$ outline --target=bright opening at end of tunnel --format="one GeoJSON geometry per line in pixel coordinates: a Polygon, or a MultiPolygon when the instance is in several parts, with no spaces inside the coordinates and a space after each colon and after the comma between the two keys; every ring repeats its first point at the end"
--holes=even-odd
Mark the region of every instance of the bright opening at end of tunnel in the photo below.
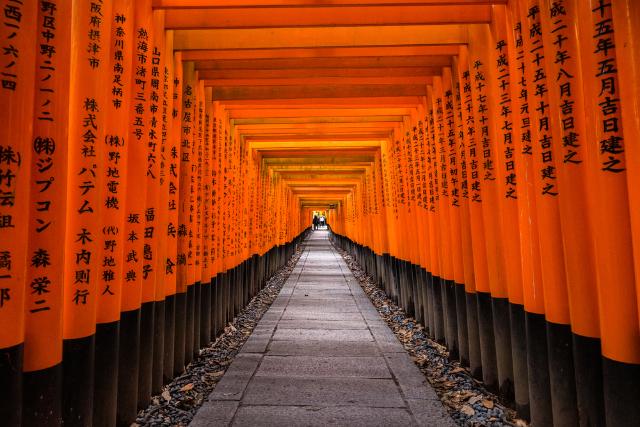
{"type": "Polygon", "coordinates": [[[206,424],[235,425],[435,425],[640,426],[640,144],[640,0],[0,0],[0,421],[8,426],[206,424]],[[221,369],[204,374],[197,369],[214,365],[221,369]]]}

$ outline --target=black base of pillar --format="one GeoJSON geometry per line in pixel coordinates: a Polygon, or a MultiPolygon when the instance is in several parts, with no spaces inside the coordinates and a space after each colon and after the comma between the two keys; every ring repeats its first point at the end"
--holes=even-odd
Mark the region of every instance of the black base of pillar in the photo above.
{"type": "Polygon", "coordinates": [[[492,299],[490,293],[481,292],[477,292],[478,321],[479,337],[481,352],[483,379],[486,388],[491,391],[497,393],[499,388],[498,385],[497,359],[496,352],[493,320],[492,299]]]}
{"type": "Polygon", "coordinates": [[[120,324],[118,367],[117,426],[128,426],[135,420],[137,413],[138,383],[138,375],[140,344],[140,310],[133,310],[121,313],[120,324]]]}
{"type": "MultiPolygon", "coordinates": [[[[155,304],[153,301],[142,303],[140,311],[140,330],[139,339],[140,343],[138,377],[138,409],[144,409],[150,404],[152,393],[152,384],[154,329],[154,316],[155,304]]],[[[124,347],[122,351],[128,351],[124,347]]]]}
{"type": "Polygon", "coordinates": [[[22,376],[23,364],[23,344],[19,344],[11,347],[0,349],[0,400],[0,418],[10,426],[20,426],[22,417],[22,390],[23,380],[22,376]]]}
{"type": "Polygon", "coordinates": [[[527,345],[527,356],[531,421],[532,425],[537,426],[553,426],[553,421],[550,388],[550,381],[547,351],[546,322],[544,315],[525,312],[525,321],[527,345]]]}
{"type": "Polygon", "coordinates": [[[605,414],[603,394],[603,376],[602,367],[601,344],[600,339],[581,336],[573,333],[573,349],[575,369],[576,389],[577,404],[580,426],[585,427],[605,427],[605,414]]]}
{"type": "Polygon", "coordinates": [[[92,425],[93,407],[94,369],[95,335],[63,341],[63,392],[62,396],[63,422],[64,426],[83,426],[92,425]]]}
{"type": "Polygon", "coordinates": [[[169,383],[173,377],[174,373],[174,353],[175,349],[174,345],[175,333],[175,295],[168,295],[165,299],[165,320],[164,345],[163,368],[163,384],[169,383]]]}
{"type": "Polygon", "coordinates": [[[198,357],[201,346],[200,339],[201,317],[201,297],[202,285],[200,281],[198,281],[192,286],[194,290],[193,303],[194,310],[193,317],[193,335],[192,360],[198,357]]]}
{"type": "Polygon", "coordinates": [[[511,348],[512,353],[514,382],[514,398],[515,408],[521,418],[528,420],[530,419],[529,387],[528,383],[526,331],[525,322],[525,314],[523,305],[509,304],[510,316],[511,348]]]}
{"type": "Polygon", "coordinates": [[[638,388],[640,384],[640,364],[633,364],[615,361],[604,357],[602,358],[604,399],[607,426],[636,426],[640,425],[640,405],[638,399],[638,388]]]}
{"type": "Polygon", "coordinates": [[[444,344],[445,340],[445,316],[441,282],[443,280],[437,276],[433,276],[432,285],[432,292],[434,304],[434,338],[439,344],[444,344]]]}
{"type": "Polygon", "coordinates": [[[166,307],[165,300],[155,301],[154,316],[154,328],[153,351],[152,385],[152,396],[161,393],[163,384],[164,354],[164,345],[166,326],[165,327],[166,312],[165,314],[166,307]]]}
{"type": "Polygon", "coordinates": [[[206,347],[211,341],[211,282],[202,283],[200,291],[201,293],[200,317],[201,315],[200,338],[200,347],[206,347]]]}
{"type": "Polygon", "coordinates": [[[496,360],[498,375],[499,392],[503,399],[508,403],[512,403],[514,399],[513,371],[512,352],[510,326],[510,317],[509,302],[507,298],[492,298],[492,308],[496,356],[496,360]]]}
{"type": "MultiPolygon", "coordinates": [[[[22,424],[16,424],[8,423],[9,427],[15,425],[52,427],[56,427],[62,425],[62,363],[52,367],[37,371],[27,372],[23,373],[23,390],[24,394],[18,394],[13,398],[20,400],[22,405],[22,424]]],[[[19,404],[16,408],[20,408],[19,404]]]]}
{"type": "Polygon", "coordinates": [[[478,322],[478,308],[477,295],[474,293],[465,293],[467,316],[467,328],[469,348],[469,366],[472,377],[482,381],[482,364],[479,329],[478,322]]]}
{"type": "Polygon", "coordinates": [[[578,415],[575,384],[575,379],[572,346],[572,333],[569,325],[558,324],[547,322],[547,337],[549,370],[553,420],[556,425],[569,426],[578,426],[578,415]]]}
{"type": "Polygon", "coordinates": [[[175,323],[174,346],[174,351],[173,376],[177,376],[183,373],[186,365],[185,361],[186,335],[186,316],[187,294],[186,292],[180,292],[175,294],[175,323]]]}
{"type": "Polygon", "coordinates": [[[446,317],[446,324],[445,337],[450,359],[457,360],[459,357],[458,338],[457,333],[458,328],[457,321],[457,314],[455,284],[453,280],[443,280],[443,293],[446,317]]]}
{"type": "Polygon", "coordinates": [[[455,284],[455,300],[457,319],[457,338],[459,350],[459,360],[463,366],[469,366],[469,340],[467,326],[466,299],[466,292],[463,284],[455,284]]]}
{"type": "Polygon", "coordinates": [[[186,367],[193,359],[194,339],[194,328],[195,306],[195,288],[193,283],[187,287],[186,298],[186,310],[185,339],[184,361],[186,367]]]}
{"type": "Polygon", "coordinates": [[[95,344],[95,379],[93,413],[93,426],[99,426],[110,427],[116,424],[117,402],[117,392],[118,386],[117,382],[120,323],[114,322],[96,325],[95,344]]]}

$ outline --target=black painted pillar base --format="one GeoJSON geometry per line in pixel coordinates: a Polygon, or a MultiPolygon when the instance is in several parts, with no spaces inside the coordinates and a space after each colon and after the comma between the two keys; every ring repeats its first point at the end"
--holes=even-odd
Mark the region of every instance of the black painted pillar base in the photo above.
{"type": "Polygon", "coordinates": [[[578,426],[578,415],[575,384],[574,364],[572,350],[572,333],[569,325],[558,324],[547,322],[548,364],[549,362],[550,384],[553,418],[555,425],[570,426],[578,426]]]}
{"type": "Polygon", "coordinates": [[[413,272],[414,289],[416,305],[415,310],[415,314],[417,321],[423,325],[425,324],[424,311],[424,296],[423,291],[424,285],[422,271],[423,273],[423,269],[418,265],[414,265],[413,272]]]}
{"type": "Polygon", "coordinates": [[[140,310],[134,310],[121,313],[118,365],[117,426],[129,425],[135,420],[137,412],[138,384],[139,355],[140,347],[140,310]]]}
{"type": "Polygon", "coordinates": [[[23,343],[17,345],[0,349],[0,395],[0,418],[10,426],[20,426],[22,417],[22,390],[23,380],[22,376],[23,364],[23,343]]]}
{"type": "Polygon", "coordinates": [[[467,316],[467,328],[469,348],[469,366],[471,374],[475,379],[482,380],[483,376],[482,371],[482,364],[478,317],[478,308],[477,295],[474,293],[465,293],[467,316]]]}
{"type": "Polygon", "coordinates": [[[194,290],[193,303],[194,310],[193,317],[193,335],[192,360],[198,357],[201,346],[200,339],[201,317],[201,295],[202,285],[200,281],[198,281],[193,285],[194,290]]]}
{"type": "Polygon", "coordinates": [[[511,344],[514,380],[514,398],[515,408],[521,418],[528,420],[530,419],[529,387],[528,382],[527,359],[527,350],[524,306],[516,304],[509,304],[510,316],[510,322],[511,344]]]}
{"type": "MultiPolygon", "coordinates": [[[[138,377],[138,409],[144,409],[150,404],[151,400],[153,359],[154,329],[154,317],[155,303],[152,301],[141,304],[140,312],[140,332],[139,339],[140,343],[138,377]]],[[[126,352],[128,348],[124,347],[121,349],[126,352]]]]}
{"type": "Polygon", "coordinates": [[[209,338],[209,342],[215,341],[217,329],[217,320],[216,318],[218,310],[217,305],[216,287],[217,285],[217,275],[210,279],[209,293],[210,301],[210,324],[209,331],[210,333],[209,338]]]}
{"type": "Polygon", "coordinates": [[[640,383],[640,365],[621,362],[602,357],[603,375],[603,380],[606,420],[606,426],[636,426],[640,425],[640,407],[638,395],[638,390],[640,383]]]}
{"type": "Polygon", "coordinates": [[[575,371],[577,406],[580,426],[587,427],[596,427],[605,426],[605,414],[603,390],[603,378],[601,348],[601,344],[600,339],[581,336],[576,334],[572,334],[575,371]]]}
{"type": "Polygon", "coordinates": [[[187,292],[179,292],[175,294],[175,322],[174,345],[174,351],[173,374],[174,377],[180,375],[184,370],[186,365],[185,361],[186,333],[186,316],[187,292]]]}
{"type": "Polygon", "coordinates": [[[83,426],[92,425],[93,409],[94,368],[95,335],[63,341],[63,382],[62,405],[63,425],[68,426],[83,426]]]}
{"type": "Polygon", "coordinates": [[[184,361],[186,367],[193,359],[194,339],[194,328],[195,306],[195,284],[187,286],[186,299],[186,312],[185,335],[185,340],[184,361]]]}
{"type": "Polygon", "coordinates": [[[432,290],[434,310],[434,338],[439,344],[444,344],[445,340],[445,323],[444,302],[442,296],[442,289],[441,285],[442,279],[438,276],[433,276],[432,285],[432,290]]]}
{"type": "MultiPolygon", "coordinates": [[[[52,367],[36,371],[26,372],[22,375],[23,391],[12,398],[21,401],[22,407],[22,426],[54,427],[62,425],[62,363],[52,367]]],[[[9,422],[9,426],[20,425],[9,422]]],[[[20,410],[20,404],[15,408],[20,410]]],[[[7,409],[13,409],[9,406],[7,409]]]]}
{"type": "Polygon", "coordinates": [[[525,312],[525,321],[527,345],[527,355],[531,420],[532,426],[549,426],[553,425],[553,421],[551,401],[550,382],[547,351],[546,322],[544,315],[525,312]]]}
{"type": "Polygon", "coordinates": [[[174,345],[175,335],[175,295],[168,295],[165,299],[165,320],[164,345],[163,368],[163,384],[169,383],[173,377],[174,371],[174,353],[175,349],[174,345]]]}
{"type": "Polygon", "coordinates": [[[421,288],[423,304],[423,312],[422,316],[423,320],[423,324],[426,328],[427,332],[430,333],[431,325],[429,320],[430,306],[429,295],[429,291],[428,287],[430,278],[429,279],[429,274],[424,268],[420,270],[421,280],[421,288]]]}
{"type": "Polygon", "coordinates": [[[496,353],[491,295],[484,292],[476,292],[478,311],[478,325],[482,364],[483,381],[487,389],[493,392],[498,392],[498,378],[496,353]]]}
{"type": "Polygon", "coordinates": [[[414,316],[419,323],[424,324],[422,317],[423,308],[422,305],[422,298],[420,290],[421,284],[419,280],[421,275],[419,274],[420,268],[417,264],[411,264],[411,278],[413,294],[414,312],[414,316]]]}
{"type": "Polygon", "coordinates": [[[427,276],[426,284],[427,302],[427,312],[428,328],[429,336],[433,339],[435,339],[436,321],[436,308],[434,290],[434,276],[429,272],[427,276]]]}
{"type": "Polygon", "coordinates": [[[165,312],[166,308],[165,300],[155,301],[154,314],[153,362],[152,375],[152,395],[158,395],[162,390],[163,382],[164,350],[165,333],[166,329],[165,322],[166,316],[165,312]]]}
{"type": "Polygon", "coordinates": [[[492,304],[493,321],[496,355],[496,360],[498,376],[499,393],[508,404],[514,401],[513,369],[510,324],[510,315],[509,302],[507,298],[491,298],[492,304]]]}
{"type": "MultiPolygon", "coordinates": [[[[201,318],[200,335],[200,348],[205,347],[210,343],[211,339],[211,281],[201,284],[201,296],[200,314],[201,318]]],[[[208,277],[207,280],[211,280],[208,277]]]]}
{"type": "Polygon", "coordinates": [[[463,366],[469,366],[469,342],[467,326],[466,299],[466,292],[463,284],[456,283],[454,286],[455,290],[455,300],[457,319],[457,337],[459,356],[459,360],[463,366]]]}
{"type": "Polygon", "coordinates": [[[119,321],[96,325],[95,344],[95,380],[94,395],[93,418],[93,425],[108,427],[115,425],[116,421],[117,403],[117,392],[119,341],[120,328],[119,321]]]}
{"type": "Polygon", "coordinates": [[[444,280],[443,283],[444,296],[445,300],[446,324],[445,336],[450,358],[455,360],[459,358],[459,352],[457,332],[458,327],[457,322],[457,313],[455,287],[456,286],[453,280],[444,280]]]}

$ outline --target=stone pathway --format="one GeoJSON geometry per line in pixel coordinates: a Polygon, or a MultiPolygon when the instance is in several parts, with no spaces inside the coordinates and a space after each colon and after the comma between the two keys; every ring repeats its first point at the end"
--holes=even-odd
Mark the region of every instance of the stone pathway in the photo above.
{"type": "Polygon", "coordinates": [[[236,426],[317,426],[332,425],[355,426],[404,426],[413,425],[446,427],[455,425],[435,393],[376,310],[351,273],[344,261],[329,243],[327,231],[315,231],[305,243],[306,249],[278,297],[256,327],[244,346],[192,422],[191,426],[231,425],[236,426]]]}

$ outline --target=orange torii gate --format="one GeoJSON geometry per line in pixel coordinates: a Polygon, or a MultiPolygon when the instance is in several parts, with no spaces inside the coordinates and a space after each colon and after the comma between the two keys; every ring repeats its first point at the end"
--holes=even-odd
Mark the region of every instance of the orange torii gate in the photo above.
{"type": "Polygon", "coordinates": [[[9,425],[130,424],[138,412],[216,336],[293,252],[310,223],[312,210],[326,210],[333,241],[350,251],[387,292],[476,376],[536,425],[630,425],[640,418],[635,389],[640,378],[640,174],[637,40],[640,6],[635,0],[409,0],[397,5],[385,0],[63,0],[33,1],[0,0],[3,56],[0,92],[5,103],[0,145],[0,416],[9,425]]]}

